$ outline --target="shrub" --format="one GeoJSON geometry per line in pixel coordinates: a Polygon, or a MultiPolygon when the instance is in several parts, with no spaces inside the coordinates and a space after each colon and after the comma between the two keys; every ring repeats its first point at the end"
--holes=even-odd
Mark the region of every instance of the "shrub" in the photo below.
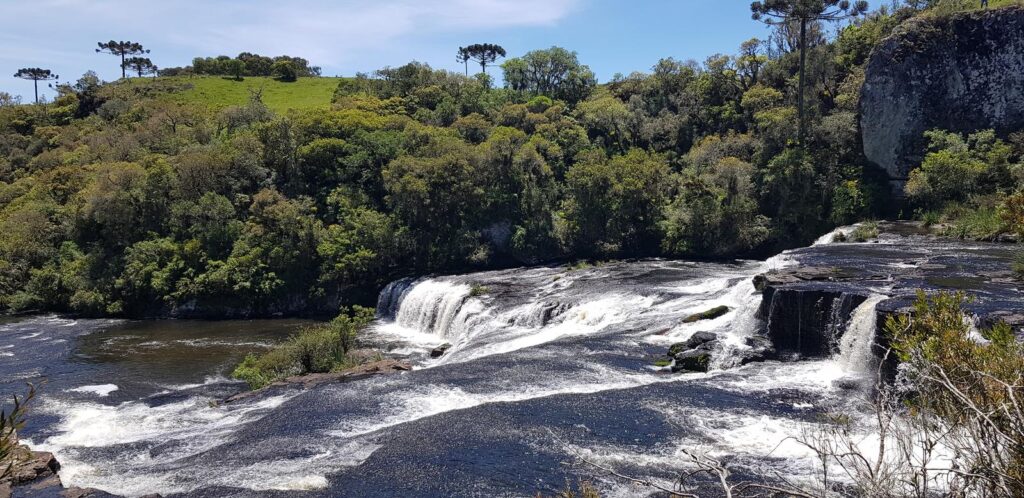
{"type": "Polygon", "coordinates": [[[886,330],[891,339],[891,348],[905,365],[900,371],[901,383],[912,387],[913,394],[908,401],[911,416],[924,426],[934,427],[942,439],[941,443],[956,456],[952,468],[972,471],[951,473],[952,489],[958,489],[966,496],[1024,496],[1024,418],[1019,415],[1024,408],[1019,396],[1024,387],[1024,346],[1017,341],[1012,329],[1007,324],[999,324],[990,329],[980,331],[981,341],[965,318],[964,306],[969,300],[962,294],[940,293],[930,298],[920,291],[911,316],[890,317],[886,323],[886,330]]]}
{"type": "Polygon", "coordinates": [[[969,209],[960,212],[953,222],[948,234],[959,238],[977,240],[991,240],[1005,231],[1003,222],[997,210],[991,207],[982,207],[975,209],[969,209]]]}
{"type": "Polygon", "coordinates": [[[1014,272],[1018,280],[1024,281],[1024,253],[1020,253],[1016,258],[1012,266],[1014,272]]]}
{"type": "Polygon", "coordinates": [[[865,222],[857,225],[850,235],[850,239],[854,242],[866,242],[870,240],[878,238],[880,232],[878,222],[865,222]]]}
{"type": "Polygon", "coordinates": [[[13,463],[14,454],[18,444],[17,431],[24,427],[28,405],[35,396],[36,392],[34,387],[30,383],[28,393],[23,397],[13,396],[11,411],[0,410],[0,484],[9,477],[13,469],[13,463]]]}
{"type": "Polygon", "coordinates": [[[942,221],[942,216],[940,212],[933,210],[929,210],[927,211],[921,211],[918,216],[922,222],[925,227],[930,227],[938,224],[942,221]]]}
{"type": "Polygon", "coordinates": [[[248,355],[235,369],[231,375],[235,378],[247,382],[252,389],[258,389],[290,376],[314,373],[327,373],[352,366],[353,362],[348,353],[354,348],[359,330],[371,321],[374,315],[371,308],[356,307],[351,310],[347,310],[329,323],[304,329],[280,345],[262,355],[248,355]]]}
{"type": "Polygon", "coordinates": [[[999,214],[1007,229],[1013,233],[1024,239],[1024,191],[1021,191],[1007,197],[1002,203],[999,210],[999,214]]]}
{"type": "Polygon", "coordinates": [[[472,297],[479,297],[485,295],[489,293],[489,287],[478,284],[474,284],[471,289],[469,296],[472,297]]]}

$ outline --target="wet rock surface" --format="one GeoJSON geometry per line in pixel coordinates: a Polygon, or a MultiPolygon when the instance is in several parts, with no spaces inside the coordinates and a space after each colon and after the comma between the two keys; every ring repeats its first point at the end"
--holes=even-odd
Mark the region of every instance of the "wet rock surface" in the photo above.
{"type": "MultiPolygon", "coordinates": [[[[114,495],[94,489],[72,487],[65,489],[59,475],[61,465],[52,453],[41,451],[32,451],[28,446],[20,445],[15,450],[11,467],[11,475],[4,481],[0,482],[0,498],[119,498],[114,495]]],[[[7,467],[8,463],[4,462],[3,468],[7,467]]]]}
{"type": "MultiPolygon", "coordinates": [[[[203,376],[229,372],[233,361],[218,369],[199,364],[196,375],[170,382],[153,369],[125,369],[125,361],[147,349],[138,329],[88,332],[95,322],[41,319],[0,325],[0,354],[14,353],[0,363],[0,376],[17,385],[45,375],[50,381],[25,436],[54,451],[65,467],[65,483],[131,496],[153,492],[181,497],[296,496],[527,496],[556,494],[568,482],[592,478],[608,496],[635,496],[637,488],[594,473],[575,458],[580,452],[623,473],[675,483],[680,448],[706,448],[726,454],[754,480],[780,472],[799,477],[817,475],[815,460],[772,454],[781,442],[802,434],[802,423],[816,423],[831,406],[849,410],[861,384],[847,379],[860,371],[835,357],[794,362],[758,360],[789,357],[791,350],[774,355],[769,322],[792,320],[806,338],[810,322],[821,323],[822,344],[862,335],[864,327],[849,328],[820,316],[803,317],[827,293],[839,318],[865,296],[893,295],[878,308],[905,306],[917,287],[950,285],[984,294],[972,305],[989,317],[1024,315],[1019,292],[1005,274],[1016,247],[940,240],[908,226],[885,231],[877,244],[836,244],[798,250],[764,262],[629,261],[582,269],[543,267],[421,279],[382,297],[382,318],[367,331],[366,344],[417,366],[399,375],[369,375],[354,383],[329,377],[307,389],[301,383],[268,390],[233,403],[213,403],[231,383],[203,376]],[[135,348],[97,374],[95,348],[86,347],[98,339],[135,348]],[[797,318],[789,318],[781,305],[761,321],[754,315],[769,288],[782,297],[792,292],[797,318]],[[708,374],[669,373],[650,364],[678,343],[675,362],[699,370],[707,362],[708,374]],[[719,318],[686,323],[684,318],[724,305],[731,310],[719,318]],[[430,359],[431,350],[446,343],[454,345],[439,360],[430,359]],[[761,279],[762,291],[756,291],[752,279],[772,268],[784,268],[761,279]],[[156,385],[142,391],[128,383],[139,378],[156,385]]],[[[175,362],[197,356],[192,348],[175,362]]]]}
{"type": "MultiPolygon", "coordinates": [[[[780,353],[812,357],[824,357],[835,353],[851,313],[871,295],[882,294],[889,297],[876,307],[880,315],[906,312],[920,291],[931,293],[940,291],[963,292],[974,298],[966,307],[983,327],[1003,320],[1024,335],[1024,284],[1014,279],[1010,269],[1014,258],[1021,248],[1017,245],[960,241],[931,235],[917,223],[883,223],[878,243],[834,243],[795,250],[790,254],[799,265],[755,277],[755,285],[765,295],[758,315],[765,321],[766,334],[780,353]]],[[[879,320],[880,329],[885,320],[879,320]]]]}
{"type": "Polygon", "coordinates": [[[445,355],[453,346],[449,343],[445,343],[431,350],[430,354],[431,358],[439,358],[445,355]]]}
{"type": "Polygon", "coordinates": [[[353,381],[367,378],[373,376],[400,373],[412,370],[412,365],[407,362],[393,359],[384,359],[353,367],[339,372],[325,373],[319,373],[290,377],[284,380],[273,383],[260,390],[244,392],[227,398],[225,402],[232,403],[256,397],[264,396],[268,392],[276,391],[281,389],[292,388],[310,389],[323,384],[353,381]]]}

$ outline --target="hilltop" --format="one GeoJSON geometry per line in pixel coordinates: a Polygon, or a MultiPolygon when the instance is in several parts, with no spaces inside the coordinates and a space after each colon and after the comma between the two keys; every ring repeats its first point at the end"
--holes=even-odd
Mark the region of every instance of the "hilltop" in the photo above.
{"type": "Polygon", "coordinates": [[[321,77],[301,78],[293,82],[283,82],[270,77],[246,77],[241,80],[218,76],[174,76],[148,79],[139,78],[121,81],[115,85],[137,88],[141,87],[156,93],[158,99],[183,104],[194,104],[217,110],[233,106],[242,106],[248,103],[253,92],[259,92],[263,102],[270,110],[280,113],[293,109],[300,110],[329,107],[338,84],[345,78],[333,77],[321,77]]]}

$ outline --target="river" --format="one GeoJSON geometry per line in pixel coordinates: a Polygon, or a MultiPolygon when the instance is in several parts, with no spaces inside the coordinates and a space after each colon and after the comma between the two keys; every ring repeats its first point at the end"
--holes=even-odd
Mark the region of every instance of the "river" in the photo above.
{"type": "Polygon", "coordinates": [[[797,264],[797,251],[760,262],[712,263],[676,261],[619,262],[585,268],[539,267],[395,282],[381,293],[378,318],[362,340],[415,363],[414,371],[305,390],[275,389],[239,403],[216,403],[244,387],[225,377],[245,353],[262,350],[305,324],[297,321],[205,322],[129,322],[38,317],[0,322],[0,389],[15,393],[23,383],[46,380],[23,435],[35,449],[53,451],[61,462],[63,483],[132,497],[154,492],[167,496],[531,496],[554,493],[568,482],[591,481],[607,496],[637,496],[653,491],[605,475],[591,463],[671,486],[687,450],[726,460],[739,478],[782,474],[797,479],[813,479],[818,469],[810,451],[794,440],[819,423],[821,413],[837,409],[857,417],[856,401],[865,395],[877,307],[893,284],[882,281],[840,327],[848,331],[830,357],[791,362],[768,361],[739,365],[751,337],[765,328],[756,315],[762,296],[751,283],[755,274],[797,264]],[[700,331],[716,332],[721,340],[711,372],[671,374],[652,365],[673,345],[700,331]],[[724,304],[730,311],[719,318],[683,324],[684,317],[724,304]],[[445,342],[453,346],[442,358],[430,359],[428,351],[445,342]]]}

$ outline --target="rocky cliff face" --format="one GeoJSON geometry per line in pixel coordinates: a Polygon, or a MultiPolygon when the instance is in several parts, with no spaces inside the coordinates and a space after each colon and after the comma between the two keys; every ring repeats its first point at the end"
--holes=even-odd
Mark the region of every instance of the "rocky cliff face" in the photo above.
{"type": "Polygon", "coordinates": [[[922,135],[926,130],[938,128],[962,132],[991,128],[1006,133],[1024,128],[1024,8],[1012,7],[996,10],[975,12],[940,18],[923,18],[909,21],[876,48],[868,64],[861,102],[861,125],[865,153],[868,159],[886,170],[894,181],[905,181],[910,171],[919,165],[926,145],[922,135]]]}

